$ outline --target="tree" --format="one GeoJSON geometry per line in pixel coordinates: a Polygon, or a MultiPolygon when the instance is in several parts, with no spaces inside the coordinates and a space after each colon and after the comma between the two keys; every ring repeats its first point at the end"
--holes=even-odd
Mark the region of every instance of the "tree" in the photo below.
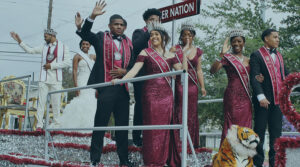
{"type": "Polygon", "coordinates": [[[278,28],[280,33],[281,39],[281,46],[284,50],[283,51],[283,55],[287,57],[286,62],[289,66],[287,67],[292,71],[299,71],[300,62],[299,58],[300,48],[300,9],[300,1],[298,0],[272,0],[270,6],[271,7],[275,9],[275,12],[283,13],[287,15],[281,22],[282,26],[278,28]]]}

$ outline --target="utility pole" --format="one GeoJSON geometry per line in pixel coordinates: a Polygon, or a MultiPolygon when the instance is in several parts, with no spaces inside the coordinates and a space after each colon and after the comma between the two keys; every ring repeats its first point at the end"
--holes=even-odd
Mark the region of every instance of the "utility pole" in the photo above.
{"type": "Polygon", "coordinates": [[[49,4],[48,15],[47,25],[47,29],[50,29],[51,28],[51,24],[52,12],[52,8],[53,0],[49,0],[49,4]]]}
{"type": "MultiPolygon", "coordinates": [[[[175,20],[173,20],[172,23],[172,40],[171,38],[172,42],[171,45],[174,46],[174,42],[175,32],[175,20]]],[[[175,3],[175,0],[172,0],[172,5],[176,4],[175,3]]]]}

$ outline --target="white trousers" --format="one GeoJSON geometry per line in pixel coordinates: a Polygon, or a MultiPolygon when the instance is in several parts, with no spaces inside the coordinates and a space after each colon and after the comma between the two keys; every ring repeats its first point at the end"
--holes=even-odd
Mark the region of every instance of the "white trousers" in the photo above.
{"type": "MultiPolygon", "coordinates": [[[[43,126],[43,118],[45,111],[45,107],[47,100],[47,96],[48,92],[53,91],[60,90],[62,89],[62,85],[61,83],[47,84],[49,83],[39,82],[39,96],[38,94],[39,101],[37,111],[37,128],[42,128],[43,126]]],[[[60,111],[61,99],[61,93],[56,93],[58,94],[52,94],[51,97],[51,102],[53,114],[53,120],[54,125],[57,125],[58,123],[57,119],[59,115],[60,111]]]]}

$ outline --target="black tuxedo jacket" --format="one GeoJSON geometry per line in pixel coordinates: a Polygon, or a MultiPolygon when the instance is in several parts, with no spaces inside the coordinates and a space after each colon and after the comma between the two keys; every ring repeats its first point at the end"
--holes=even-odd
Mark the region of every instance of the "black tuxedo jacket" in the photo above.
{"type": "Polygon", "coordinates": [[[132,41],[133,46],[133,50],[135,57],[135,61],[137,57],[143,49],[148,48],[148,42],[150,38],[150,35],[148,31],[146,32],[145,33],[143,29],[137,29],[133,32],[132,41]]]}
{"type": "MultiPolygon", "coordinates": [[[[148,31],[146,32],[145,33],[143,29],[137,29],[133,32],[132,39],[133,48],[134,56],[134,61],[135,63],[138,56],[143,49],[148,48],[148,42],[150,38],[150,35],[148,31]]],[[[141,68],[137,75],[138,76],[143,76],[145,73],[145,67],[141,68]]],[[[140,82],[142,82],[141,80],[140,82]]]]}
{"type": "MultiPolygon", "coordinates": [[[[258,50],[254,52],[253,52],[250,57],[250,80],[251,86],[253,90],[253,95],[252,100],[253,98],[253,102],[258,102],[257,95],[262,94],[264,94],[269,102],[271,103],[274,102],[273,94],[273,90],[272,86],[271,79],[270,75],[269,75],[267,67],[259,51],[258,50]],[[255,76],[261,74],[264,76],[264,81],[261,83],[260,83],[256,80],[255,76]]],[[[289,73],[285,66],[284,67],[284,71],[285,73],[283,75],[282,67],[280,67],[281,75],[282,80],[283,78],[283,76],[287,76],[289,73]]]]}
{"type": "MultiPolygon", "coordinates": [[[[94,48],[96,53],[96,60],[91,72],[87,85],[98,84],[96,83],[101,83],[105,82],[104,75],[104,71],[103,50],[104,32],[99,31],[97,34],[91,32],[91,27],[92,29],[93,22],[86,20],[80,32],[78,31],[75,32],[84,40],[89,41],[91,45],[93,45],[94,48]]],[[[131,55],[129,64],[127,68],[127,71],[129,71],[132,67],[134,64],[134,60],[132,48],[131,49],[131,55]]],[[[98,92],[99,92],[104,88],[97,88],[98,92]]]]}

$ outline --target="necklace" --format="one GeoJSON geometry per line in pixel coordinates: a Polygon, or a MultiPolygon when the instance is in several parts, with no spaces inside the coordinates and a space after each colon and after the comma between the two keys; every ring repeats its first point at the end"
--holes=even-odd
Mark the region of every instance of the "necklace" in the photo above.
{"type": "Polygon", "coordinates": [[[152,48],[160,57],[164,58],[164,51],[162,50],[161,52],[153,48],[152,48]]]}
{"type": "Polygon", "coordinates": [[[239,56],[236,56],[241,63],[243,63],[244,59],[244,58],[243,54],[241,59],[239,56]]]}

